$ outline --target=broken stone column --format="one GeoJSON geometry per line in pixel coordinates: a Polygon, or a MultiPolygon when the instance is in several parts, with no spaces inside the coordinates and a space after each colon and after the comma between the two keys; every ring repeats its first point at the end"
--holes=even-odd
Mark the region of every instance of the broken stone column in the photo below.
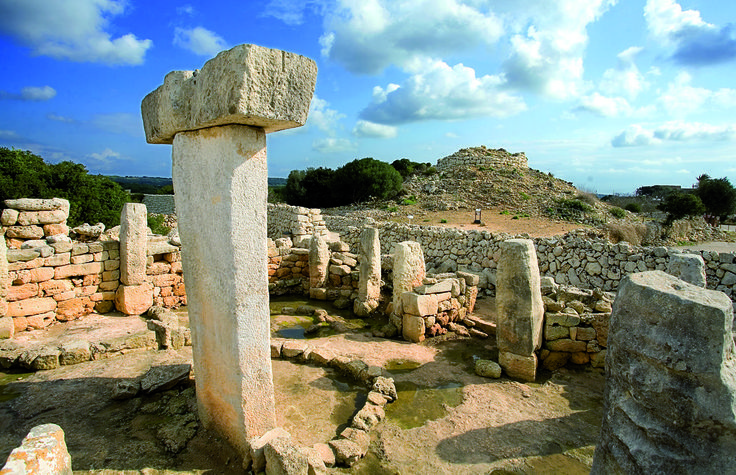
{"type": "Polygon", "coordinates": [[[253,45],[241,45],[220,53],[197,71],[177,71],[169,73],[161,86],[143,99],[142,110],[147,141],[151,143],[173,143],[173,177],[189,309],[199,415],[205,426],[219,430],[248,459],[248,439],[265,433],[275,425],[273,384],[271,371],[267,265],[266,208],[267,186],[266,133],[299,126],[305,123],[316,80],[316,63],[303,56],[253,45]]]}
{"type": "Polygon", "coordinates": [[[121,212],[121,221],[119,237],[120,241],[120,278],[121,284],[116,291],[115,298],[115,305],[118,310],[128,315],[139,315],[145,313],[153,303],[153,286],[146,281],[147,247],[147,209],[144,204],[136,203],[126,203],[121,212]]]}
{"type": "Polygon", "coordinates": [[[699,288],[660,271],[652,271],[627,276],[621,282],[610,321],[606,362],[606,387],[604,395],[604,416],[591,474],[622,473],[736,473],[736,358],[732,332],[733,309],[730,299],[724,293],[699,288]]]}
{"type": "Polygon", "coordinates": [[[362,230],[360,238],[360,249],[359,253],[360,271],[358,294],[358,298],[354,303],[354,313],[359,316],[368,316],[378,307],[381,289],[381,262],[379,232],[377,228],[367,227],[362,230]]]}
{"type": "Polygon", "coordinates": [[[702,288],[706,288],[706,280],[705,263],[702,256],[694,254],[671,253],[669,259],[667,273],[676,277],[684,281],[702,288]]]}
{"type": "Polygon", "coordinates": [[[534,381],[536,376],[537,358],[535,351],[541,347],[544,311],[540,285],[540,275],[533,241],[526,239],[511,239],[501,243],[501,254],[497,268],[496,303],[498,317],[496,334],[499,353],[499,363],[509,376],[527,381],[534,381]]]}
{"type": "Polygon", "coordinates": [[[320,235],[314,234],[311,238],[309,253],[309,264],[310,286],[309,292],[310,298],[324,300],[326,299],[326,290],[329,274],[328,269],[331,255],[328,244],[320,235]]]}
{"type": "Polygon", "coordinates": [[[14,326],[12,317],[7,316],[8,310],[7,295],[9,284],[8,268],[6,244],[4,236],[4,229],[0,226],[0,339],[5,339],[12,338],[14,333],[14,326]]]}
{"type": "MultiPolygon", "coordinates": [[[[425,263],[422,249],[419,243],[411,241],[405,241],[396,245],[393,260],[393,296],[392,300],[393,310],[391,313],[390,321],[394,324],[401,334],[404,325],[404,321],[402,307],[402,293],[411,291],[417,286],[422,284],[426,274],[425,263]]],[[[412,328],[419,326],[419,321],[410,321],[412,328]]]]}

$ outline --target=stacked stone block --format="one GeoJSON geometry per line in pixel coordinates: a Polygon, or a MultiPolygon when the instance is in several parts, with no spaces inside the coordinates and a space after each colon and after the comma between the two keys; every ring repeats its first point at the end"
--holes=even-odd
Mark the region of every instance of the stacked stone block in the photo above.
{"type": "Polygon", "coordinates": [[[22,198],[5,200],[5,207],[0,218],[0,222],[5,228],[5,236],[11,249],[20,249],[26,240],[41,240],[58,236],[67,236],[69,231],[67,224],[69,212],[69,204],[68,200],[58,198],[48,199],[40,199],[22,198]]]}
{"type": "MultiPolygon", "coordinates": [[[[425,277],[422,284],[409,291],[401,293],[402,331],[404,339],[413,342],[421,342],[427,337],[431,337],[443,334],[450,330],[462,335],[472,334],[464,325],[471,328],[476,325],[465,318],[473,312],[478,291],[477,290],[478,277],[472,274],[460,272],[425,277]]],[[[476,328],[472,333],[479,337],[486,338],[489,336],[476,328]]]]}
{"type": "Polygon", "coordinates": [[[509,153],[503,149],[488,149],[484,146],[462,149],[451,155],[445,157],[438,160],[436,167],[439,171],[459,168],[466,169],[473,167],[481,169],[504,168],[515,168],[521,170],[526,170],[528,166],[527,158],[523,152],[517,153],[509,153]]]}
{"type": "Polygon", "coordinates": [[[187,303],[186,292],[183,276],[183,268],[181,260],[181,252],[179,247],[170,243],[164,236],[149,238],[147,246],[146,275],[144,280],[152,286],[153,306],[169,308],[176,308],[187,303]]]}
{"type": "Polygon", "coordinates": [[[305,242],[308,247],[312,235],[316,234],[323,237],[328,234],[327,228],[320,209],[313,209],[282,204],[268,204],[268,237],[275,240],[287,235],[292,239],[295,245],[305,242]]]}

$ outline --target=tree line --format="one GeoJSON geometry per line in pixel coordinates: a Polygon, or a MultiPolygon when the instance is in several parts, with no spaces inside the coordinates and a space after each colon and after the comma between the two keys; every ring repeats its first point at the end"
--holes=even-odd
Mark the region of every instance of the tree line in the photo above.
{"type": "Polygon", "coordinates": [[[698,177],[696,185],[693,190],[673,190],[672,187],[660,186],[642,187],[637,190],[637,196],[650,196],[662,200],[657,209],[667,213],[667,224],[671,223],[675,220],[690,216],[708,215],[713,218],[717,218],[722,221],[736,212],[736,190],[727,178],[711,178],[708,174],[703,174],[698,177]]]}

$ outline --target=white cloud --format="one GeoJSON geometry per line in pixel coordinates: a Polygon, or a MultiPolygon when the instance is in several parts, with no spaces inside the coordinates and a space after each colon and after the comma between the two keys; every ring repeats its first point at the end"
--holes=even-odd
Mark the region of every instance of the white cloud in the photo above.
{"type": "Polygon", "coordinates": [[[20,137],[17,133],[17,132],[10,130],[0,130],[0,139],[5,140],[15,139],[19,139],[20,137]]]}
{"type": "Polygon", "coordinates": [[[128,160],[119,153],[114,151],[109,148],[105,148],[102,152],[95,152],[88,154],[86,158],[91,159],[91,164],[88,160],[87,165],[91,168],[102,170],[110,170],[115,164],[121,160],[128,160]]]}
{"type": "Polygon", "coordinates": [[[45,116],[50,120],[65,123],[75,123],[77,122],[74,118],[67,117],[52,113],[49,113],[45,116]]]}
{"type": "Polygon", "coordinates": [[[0,99],[7,99],[38,102],[47,101],[56,96],[56,90],[49,86],[37,87],[29,86],[22,88],[20,93],[13,93],[5,91],[0,91],[0,99]]]}
{"type": "Polygon", "coordinates": [[[329,104],[327,101],[320,98],[315,94],[312,99],[312,100],[306,126],[309,127],[314,126],[330,135],[334,135],[338,128],[338,122],[346,116],[334,109],[329,108],[329,104]]]}
{"type": "Polygon", "coordinates": [[[589,112],[604,117],[610,117],[625,116],[630,114],[632,110],[631,106],[625,98],[619,97],[606,97],[596,92],[591,95],[581,98],[580,105],[574,110],[589,112]]]}
{"type": "Polygon", "coordinates": [[[194,16],[194,15],[196,11],[193,6],[189,4],[185,4],[176,8],[176,12],[178,15],[187,16],[194,16]]]}
{"type": "Polygon", "coordinates": [[[736,90],[725,88],[715,90],[691,86],[692,78],[687,72],[680,72],[673,82],[668,85],[666,90],[660,94],[658,101],[666,111],[670,114],[678,116],[683,116],[703,109],[705,106],[713,108],[727,108],[736,107],[736,90]]]}
{"type": "Polygon", "coordinates": [[[414,69],[424,71],[411,76],[403,85],[389,84],[386,88],[374,87],[373,100],[360,114],[361,119],[380,124],[390,125],[427,120],[450,120],[489,116],[498,117],[508,117],[526,110],[526,105],[521,97],[505,91],[503,79],[497,76],[476,77],[474,69],[460,64],[451,67],[442,61],[426,62],[424,67],[414,69]]]}
{"type": "Polygon", "coordinates": [[[588,41],[587,26],[598,19],[617,0],[593,0],[582,2],[575,0],[558,0],[554,2],[541,1],[518,4],[518,9],[509,13],[514,19],[513,23],[524,27],[511,37],[511,54],[504,64],[504,73],[510,87],[525,89],[557,99],[567,99],[579,97],[586,88],[583,79],[583,54],[588,41]]]}
{"type": "Polygon", "coordinates": [[[295,26],[303,24],[306,11],[310,9],[321,13],[326,6],[325,0],[270,0],[265,7],[263,13],[259,16],[268,17],[272,17],[282,21],[286,24],[291,26],[295,26]]]}
{"type": "Polygon", "coordinates": [[[173,44],[201,56],[213,56],[228,47],[227,42],[221,37],[215,33],[205,28],[199,26],[189,29],[176,27],[175,30],[173,44]]]}
{"type": "Polygon", "coordinates": [[[672,57],[675,61],[688,65],[707,65],[736,59],[736,41],[731,26],[719,27],[703,20],[699,11],[695,10],[683,10],[682,6],[674,0],[647,0],[644,12],[648,30],[652,36],[672,51],[672,57]]]}
{"type": "Polygon", "coordinates": [[[736,125],[716,125],[694,122],[671,121],[654,128],[646,128],[640,125],[632,125],[612,139],[612,146],[617,147],[623,147],[657,145],[666,142],[705,142],[732,141],[736,140],[736,125]]]}
{"type": "Polygon", "coordinates": [[[410,0],[399,2],[392,0],[338,0],[336,6],[329,11],[326,20],[326,31],[320,41],[323,54],[333,60],[342,64],[351,72],[362,74],[377,74],[391,64],[401,67],[417,58],[431,58],[471,50],[482,45],[491,45],[498,41],[503,32],[502,22],[494,13],[459,0],[410,0]]]}
{"type": "Polygon", "coordinates": [[[630,47],[617,55],[618,61],[617,67],[613,69],[609,69],[605,71],[599,86],[601,91],[608,95],[621,94],[631,99],[636,98],[640,92],[646,89],[649,85],[644,76],[639,70],[635,63],[635,56],[644,49],[640,47],[630,47]]]}
{"type": "Polygon", "coordinates": [[[379,138],[392,138],[396,137],[398,133],[398,129],[393,126],[385,125],[363,120],[358,120],[352,132],[355,135],[360,137],[379,138]]]}
{"type": "Polygon", "coordinates": [[[321,153],[334,153],[351,151],[357,148],[356,144],[347,139],[341,138],[330,138],[326,138],[315,140],[312,145],[312,149],[321,153]]]}
{"type": "Polygon", "coordinates": [[[125,13],[126,2],[122,0],[70,0],[58,1],[38,0],[0,1],[0,32],[11,36],[24,45],[31,48],[33,54],[80,62],[93,62],[114,65],[135,65],[143,63],[146,51],[152,46],[152,40],[139,40],[132,32],[115,38],[107,31],[111,17],[125,13]]]}

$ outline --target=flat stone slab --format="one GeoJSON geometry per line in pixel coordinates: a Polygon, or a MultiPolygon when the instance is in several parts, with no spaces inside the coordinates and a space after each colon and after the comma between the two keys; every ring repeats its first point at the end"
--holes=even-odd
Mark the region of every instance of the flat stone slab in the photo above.
{"type": "Polygon", "coordinates": [[[263,128],[268,133],[304,125],[316,83],[317,67],[314,61],[304,56],[250,44],[244,44],[219,53],[216,57],[206,62],[199,71],[174,71],[167,74],[162,85],[144,98],[141,107],[147,143],[171,144],[176,133],[223,125],[238,124],[263,128]]]}

